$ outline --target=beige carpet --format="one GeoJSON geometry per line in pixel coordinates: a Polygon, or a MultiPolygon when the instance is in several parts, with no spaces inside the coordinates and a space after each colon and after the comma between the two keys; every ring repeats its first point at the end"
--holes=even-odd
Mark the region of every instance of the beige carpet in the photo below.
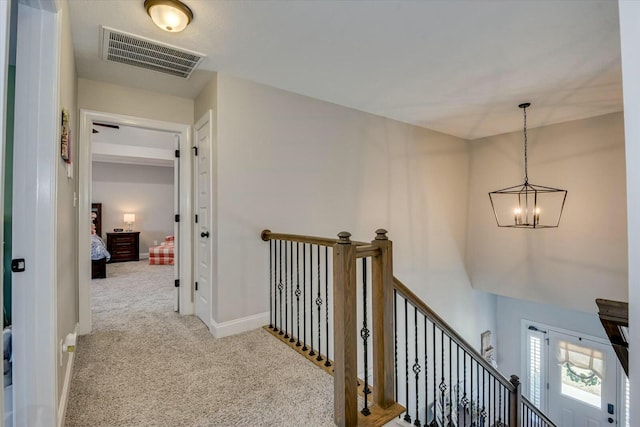
{"type": "Polygon", "coordinates": [[[67,426],[333,426],[333,383],[332,378],[263,330],[256,330],[232,337],[214,339],[201,321],[193,316],[181,316],[173,312],[173,278],[170,266],[148,266],[147,261],[107,264],[107,279],[92,280],[94,332],[79,338],[66,417],[67,426]]]}

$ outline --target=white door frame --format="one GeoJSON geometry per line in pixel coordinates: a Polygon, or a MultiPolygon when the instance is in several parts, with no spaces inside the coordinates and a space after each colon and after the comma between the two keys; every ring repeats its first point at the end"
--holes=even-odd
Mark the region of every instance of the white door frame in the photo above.
{"type": "MultiPolygon", "coordinates": [[[[9,1],[0,3],[0,176],[4,176],[4,165],[6,141],[6,119],[7,111],[6,107],[9,58],[10,20],[11,3],[9,1]]],[[[0,407],[0,427],[4,427],[4,386],[0,390],[0,402],[2,402],[2,407],[0,407]]],[[[0,184],[0,200],[4,201],[5,188],[3,180],[0,184]]],[[[0,203],[0,217],[4,217],[4,203],[0,203]]],[[[4,307],[3,302],[3,292],[0,292],[0,306],[4,307]]],[[[3,259],[3,245],[0,245],[0,259],[3,259]]],[[[0,242],[4,240],[3,231],[0,227],[0,242]]],[[[4,285],[2,276],[0,276],[0,289],[4,285]]]]}
{"type": "Polygon", "coordinates": [[[191,172],[192,168],[190,150],[192,136],[191,126],[187,124],[174,123],[117,114],[80,109],[79,160],[79,222],[79,321],[78,330],[79,334],[87,334],[92,330],[91,309],[91,272],[90,249],[90,223],[92,164],[91,141],[92,123],[96,121],[170,132],[180,133],[180,219],[180,242],[175,242],[178,246],[178,264],[180,285],[179,294],[179,313],[184,315],[193,314],[194,310],[192,295],[193,282],[191,265],[192,233],[192,203],[191,172]]]}
{"type": "Polygon", "coordinates": [[[56,341],[57,329],[57,259],[56,250],[57,174],[59,158],[60,125],[59,78],[61,31],[60,9],[56,0],[40,0],[18,5],[18,29],[16,71],[15,132],[14,134],[13,229],[13,257],[26,259],[25,271],[13,274],[12,300],[13,310],[13,349],[14,425],[55,425],[58,419],[57,376],[58,345],[56,341]]]}

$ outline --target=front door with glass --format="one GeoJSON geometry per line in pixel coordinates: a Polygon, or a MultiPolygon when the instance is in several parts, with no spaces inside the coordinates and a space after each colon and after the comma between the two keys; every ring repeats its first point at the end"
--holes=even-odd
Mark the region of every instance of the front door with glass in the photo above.
{"type": "Polygon", "coordinates": [[[616,424],[618,416],[617,397],[618,366],[616,356],[608,345],[584,338],[554,331],[549,331],[548,376],[548,411],[550,418],[556,422],[559,427],[603,427],[616,424]]]}

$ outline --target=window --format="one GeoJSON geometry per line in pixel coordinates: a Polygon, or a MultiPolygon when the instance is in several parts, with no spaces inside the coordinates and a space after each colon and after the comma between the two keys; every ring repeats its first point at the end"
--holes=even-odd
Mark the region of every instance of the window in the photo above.
{"type": "Polygon", "coordinates": [[[604,377],[605,355],[601,351],[587,347],[580,346],[566,341],[558,341],[558,361],[561,367],[561,394],[574,398],[598,408],[601,407],[602,381],[604,377]]]}
{"type": "Polygon", "coordinates": [[[543,393],[545,381],[544,374],[544,355],[545,333],[530,325],[527,332],[527,355],[528,365],[527,372],[528,388],[527,390],[529,399],[537,408],[542,409],[543,393]]]}
{"type": "Polygon", "coordinates": [[[630,419],[629,415],[630,407],[630,389],[629,380],[627,376],[624,376],[624,423],[624,427],[630,427],[630,419]]]}

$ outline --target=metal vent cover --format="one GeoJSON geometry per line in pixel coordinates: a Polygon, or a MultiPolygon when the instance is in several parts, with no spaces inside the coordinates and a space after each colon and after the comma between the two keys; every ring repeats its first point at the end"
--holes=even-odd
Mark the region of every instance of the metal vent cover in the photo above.
{"type": "Polygon", "coordinates": [[[205,55],[152,40],[103,26],[102,31],[101,56],[103,60],[126,64],[188,79],[193,71],[197,68],[204,59],[205,55]]]}

